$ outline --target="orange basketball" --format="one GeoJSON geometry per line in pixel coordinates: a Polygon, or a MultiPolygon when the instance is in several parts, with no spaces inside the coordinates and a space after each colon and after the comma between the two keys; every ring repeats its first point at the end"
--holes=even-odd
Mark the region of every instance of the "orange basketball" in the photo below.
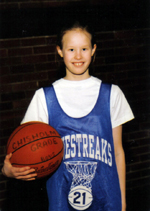
{"type": "Polygon", "coordinates": [[[31,122],[25,123],[16,128],[9,138],[7,145],[7,154],[12,153],[12,157],[11,157],[10,161],[12,165],[17,167],[30,166],[31,168],[35,168],[35,170],[37,174],[37,178],[45,177],[46,176],[54,172],[59,166],[63,158],[63,141],[62,141],[60,136],[56,130],[48,124],[34,121],[35,122],[31,122]]]}

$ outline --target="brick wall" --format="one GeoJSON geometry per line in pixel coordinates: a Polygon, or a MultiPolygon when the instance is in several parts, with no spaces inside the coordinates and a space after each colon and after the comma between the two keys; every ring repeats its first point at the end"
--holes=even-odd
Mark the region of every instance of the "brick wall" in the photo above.
{"type": "Polygon", "coordinates": [[[145,28],[149,27],[149,0],[145,0],[141,2],[140,0],[125,0],[121,1],[115,0],[75,0],[69,1],[65,0],[61,1],[46,1],[42,0],[38,1],[25,0],[15,1],[10,1],[2,0],[0,3],[0,12],[1,16],[0,25],[1,28],[0,39],[13,38],[30,37],[35,36],[56,35],[58,27],[64,25],[64,22],[66,22],[72,18],[78,19],[79,17],[90,22],[92,22],[96,31],[114,31],[132,29],[145,28]]]}
{"type": "MultiPolygon", "coordinates": [[[[17,9],[26,8],[42,8],[53,7],[64,6],[68,4],[68,3],[70,4],[74,3],[73,4],[77,3],[82,4],[84,3],[89,4],[87,3],[94,4],[99,4],[99,1],[97,0],[65,0],[45,0],[41,1],[37,0],[19,0],[15,1],[9,0],[1,0],[0,5],[0,9],[8,9],[19,8],[17,9]]],[[[102,4],[108,4],[116,2],[118,0],[109,1],[111,0],[102,0],[101,3],[102,4]]]]}
{"type": "MultiPolygon", "coordinates": [[[[56,69],[54,60],[54,49],[55,35],[50,37],[35,37],[22,39],[18,39],[0,40],[0,62],[1,66],[0,71],[1,78],[0,79],[1,100],[0,107],[0,157],[1,168],[6,151],[5,147],[7,140],[9,136],[16,126],[18,126],[23,116],[33,94],[36,89],[41,86],[50,84],[54,80],[55,74],[55,69],[56,69]]],[[[0,205],[2,205],[4,199],[6,194],[7,185],[7,179],[0,174],[0,205]]]]}
{"type": "MultiPolygon", "coordinates": [[[[69,3],[69,4],[74,3],[80,4],[84,4],[99,5],[97,4],[104,5],[108,5],[116,3],[118,3],[118,0],[42,0],[44,1],[36,0],[19,0],[15,1],[9,0],[1,0],[0,4],[0,8],[2,9],[15,8],[36,8],[41,7],[39,8],[46,7],[51,7],[64,6],[69,3]]],[[[130,3],[128,4],[134,3],[139,1],[137,0],[127,0],[125,1],[130,3]]]]}
{"type": "MultiPolygon", "coordinates": [[[[150,33],[150,29],[147,28],[143,29],[118,31],[110,31],[97,33],[98,43],[97,57],[95,63],[95,75],[105,81],[117,84],[119,85],[125,94],[134,112],[136,119],[124,126],[124,136],[123,134],[124,148],[126,153],[127,171],[127,191],[143,189],[150,184],[150,140],[150,111],[149,107],[150,99],[150,87],[149,82],[150,78],[149,69],[149,46],[150,42],[149,37],[150,33]]],[[[0,101],[0,167],[2,167],[3,162],[6,152],[6,147],[7,140],[10,134],[19,124],[36,89],[48,85],[55,80],[56,76],[55,54],[54,56],[56,36],[40,36],[38,37],[33,37],[13,39],[0,39],[0,62],[1,66],[0,71],[0,88],[1,92],[0,101]]],[[[0,173],[0,208],[5,201],[7,189],[7,179],[0,173]]]]}

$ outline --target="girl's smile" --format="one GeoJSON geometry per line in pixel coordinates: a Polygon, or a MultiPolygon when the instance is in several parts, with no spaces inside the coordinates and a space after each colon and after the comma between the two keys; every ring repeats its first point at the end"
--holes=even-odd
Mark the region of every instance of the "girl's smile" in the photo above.
{"type": "Polygon", "coordinates": [[[89,77],[89,66],[91,62],[91,59],[94,54],[96,49],[96,45],[92,46],[94,47],[92,49],[91,39],[91,35],[87,32],[81,29],[75,29],[66,32],[63,37],[62,44],[62,49],[59,49],[61,48],[57,46],[57,49],[60,56],[63,57],[65,65],[66,65],[66,75],[65,79],[72,80],[83,80],[89,77]]]}
{"type": "Polygon", "coordinates": [[[78,66],[78,67],[83,65],[83,63],[82,62],[78,63],[74,62],[73,64],[76,66],[78,66]]]}

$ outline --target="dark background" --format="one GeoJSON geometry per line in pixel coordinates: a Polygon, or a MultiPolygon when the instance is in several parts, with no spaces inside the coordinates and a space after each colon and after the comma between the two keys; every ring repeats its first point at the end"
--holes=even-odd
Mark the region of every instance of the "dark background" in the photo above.
{"type": "Polygon", "coordinates": [[[34,36],[50,35],[54,35],[57,33],[58,27],[60,27],[71,18],[78,19],[79,17],[82,19],[86,19],[93,24],[96,32],[104,31],[108,31],[129,29],[148,28],[150,19],[149,16],[149,1],[145,0],[146,1],[116,1],[112,4],[100,4],[101,0],[98,4],[91,4],[87,1],[83,1],[66,3],[66,5],[61,6],[57,5],[52,7],[31,8],[21,8],[1,9],[1,27],[0,38],[16,38],[34,36]]]}
{"type": "MultiPolygon", "coordinates": [[[[47,85],[56,79],[56,67],[54,63],[55,58],[54,54],[55,36],[59,28],[70,19],[84,19],[93,24],[94,28],[97,33],[98,46],[95,67],[95,75],[104,81],[119,85],[125,94],[135,115],[135,119],[124,126],[123,141],[126,156],[127,170],[127,211],[150,211],[150,105],[150,61],[149,63],[150,53],[149,47],[150,43],[150,17],[149,13],[150,9],[148,0],[129,0],[123,1],[119,0],[77,1],[34,1],[24,0],[12,1],[0,0],[0,72],[1,76],[0,89],[0,167],[2,167],[6,152],[6,146],[7,140],[12,131],[18,126],[36,89],[47,85]]],[[[2,211],[22,210],[47,210],[47,199],[45,187],[46,178],[33,182],[28,183],[6,178],[0,173],[0,207],[2,207],[2,211]]]]}

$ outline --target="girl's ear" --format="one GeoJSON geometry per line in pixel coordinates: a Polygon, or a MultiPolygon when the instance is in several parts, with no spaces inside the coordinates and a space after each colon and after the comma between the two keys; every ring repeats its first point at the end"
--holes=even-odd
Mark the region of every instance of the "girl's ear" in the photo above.
{"type": "Polygon", "coordinates": [[[97,46],[95,43],[92,49],[92,56],[95,54],[97,46]]]}
{"type": "Polygon", "coordinates": [[[56,49],[58,53],[60,56],[61,57],[63,57],[63,54],[61,49],[60,46],[56,46],[56,49]]]}

